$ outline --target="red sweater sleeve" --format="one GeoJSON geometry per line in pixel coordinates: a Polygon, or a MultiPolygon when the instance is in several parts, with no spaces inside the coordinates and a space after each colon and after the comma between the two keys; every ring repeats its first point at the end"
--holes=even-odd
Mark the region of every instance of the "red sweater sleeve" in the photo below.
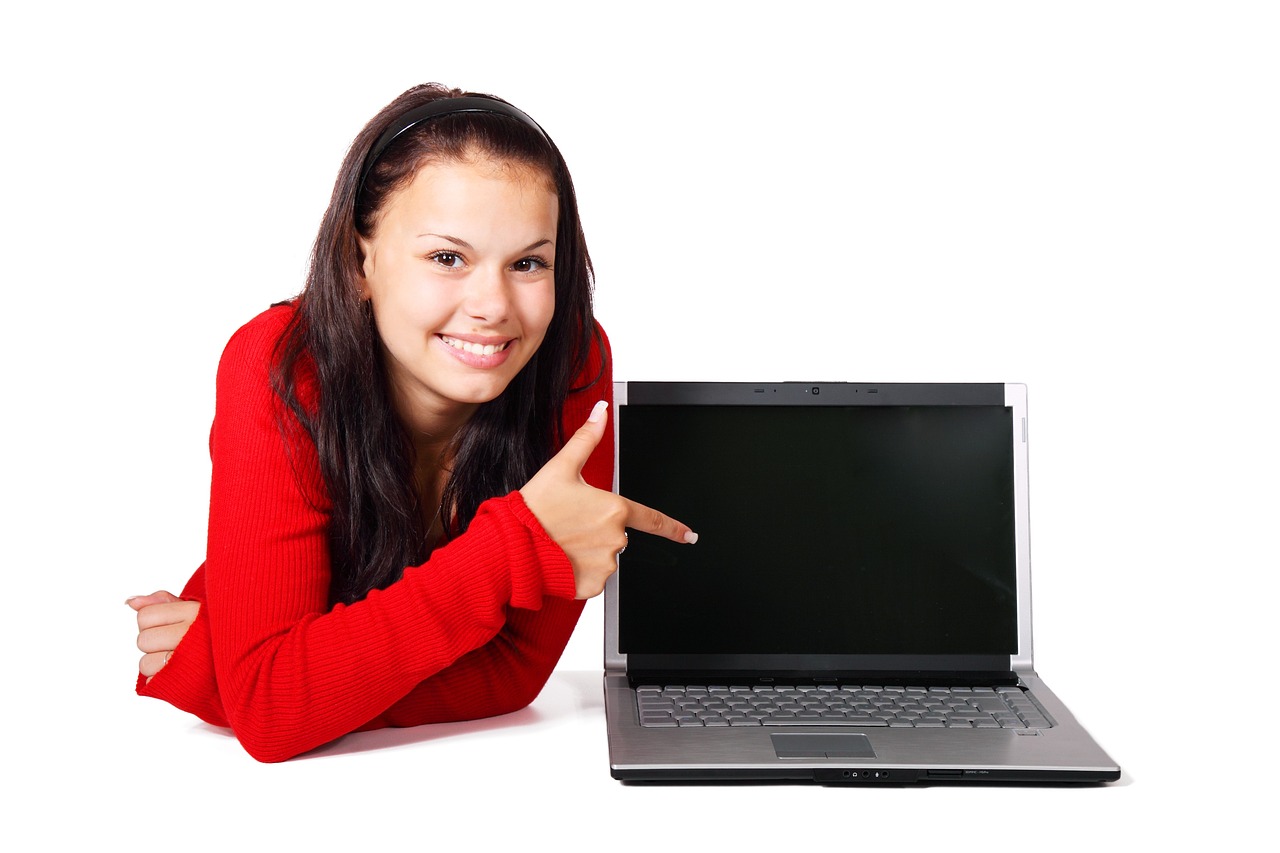
{"type": "MultiPolygon", "coordinates": [[[[464,535],[434,553],[425,565],[407,568],[402,579],[354,604],[329,607],[328,502],[318,484],[315,447],[306,441],[287,448],[277,423],[277,403],[267,378],[270,355],[289,309],[277,309],[250,323],[233,337],[219,366],[217,407],[211,441],[213,473],[207,558],[183,593],[202,602],[199,616],[167,665],[149,683],[139,680],[139,693],[166,699],[214,724],[230,725],[248,752],[261,761],[284,760],[354,730],[489,716],[522,708],[538,694],[561,654],[583,606],[574,595],[573,572],[562,550],[550,540],[517,493],[484,502],[464,535]]],[[[607,349],[593,357],[583,377],[600,379],[588,391],[572,395],[563,415],[567,433],[581,425],[595,400],[612,398],[607,349]]],[[[612,481],[612,445],[604,441],[583,472],[589,482],[606,489],[612,481]]]]}

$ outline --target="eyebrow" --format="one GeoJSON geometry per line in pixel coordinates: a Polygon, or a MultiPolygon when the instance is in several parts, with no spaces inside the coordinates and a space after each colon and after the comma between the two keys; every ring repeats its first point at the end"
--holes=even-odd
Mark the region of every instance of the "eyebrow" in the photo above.
{"type": "MultiPolygon", "coordinates": [[[[450,235],[431,232],[425,232],[416,236],[421,237],[437,237],[448,241],[458,246],[466,249],[473,250],[473,246],[463,239],[450,235]]],[[[533,243],[525,247],[519,251],[526,252],[531,251],[545,245],[552,245],[552,240],[544,238],[533,243]]]]}
{"type": "Polygon", "coordinates": [[[418,237],[437,237],[446,240],[464,248],[473,249],[474,247],[466,241],[451,235],[434,233],[435,232],[425,232],[416,236],[418,237]]]}

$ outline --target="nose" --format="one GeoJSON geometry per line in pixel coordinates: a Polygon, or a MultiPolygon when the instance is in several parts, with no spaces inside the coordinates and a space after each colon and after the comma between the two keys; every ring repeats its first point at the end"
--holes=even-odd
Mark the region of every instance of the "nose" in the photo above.
{"type": "Polygon", "coordinates": [[[504,269],[491,267],[487,265],[479,268],[467,278],[462,306],[467,315],[475,319],[491,324],[496,324],[507,320],[511,304],[508,281],[504,269]]]}

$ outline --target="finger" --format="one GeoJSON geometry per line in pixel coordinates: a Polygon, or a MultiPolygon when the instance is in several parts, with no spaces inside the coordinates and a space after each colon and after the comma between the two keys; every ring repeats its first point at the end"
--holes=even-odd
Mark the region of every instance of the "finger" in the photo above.
{"type": "Polygon", "coordinates": [[[199,602],[176,600],[175,602],[149,605],[138,610],[137,619],[139,630],[145,630],[159,626],[193,621],[199,609],[199,602]]]}
{"type": "Polygon", "coordinates": [[[131,597],[126,600],[126,604],[136,610],[152,605],[179,601],[177,597],[166,591],[161,590],[148,595],[131,597]]]}
{"type": "Polygon", "coordinates": [[[667,538],[676,542],[692,544],[697,542],[699,536],[686,525],[658,511],[636,502],[622,497],[627,509],[625,523],[627,527],[667,538]]]}
{"type": "Polygon", "coordinates": [[[184,624],[172,624],[148,629],[139,633],[137,641],[138,649],[145,653],[150,653],[170,651],[176,648],[186,633],[188,625],[184,624]]]}
{"type": "Polygon", "coordinates": [[[588,420],[570,437],[562,449],[546,464],[568,467],[575,476],[580,475],[582,469],[598,445],[605,432],[607,421],[607,402],[599,400],[593,408],[588,420]]]}
{"type": "Polygon", "coordinates": [[[162,651],[164,652],[149,653],[145,655],[140,659],[139,666],[139,673],[149,679],[157,673],[168,661],[171,651],[162,651]]]}

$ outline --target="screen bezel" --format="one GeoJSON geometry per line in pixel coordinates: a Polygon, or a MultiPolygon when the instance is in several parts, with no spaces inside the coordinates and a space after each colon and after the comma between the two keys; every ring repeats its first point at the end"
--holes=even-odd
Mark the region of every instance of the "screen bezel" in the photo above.
{"type": "MultiPolygon", "coordinates": [[[[605,663],[607,672],[626,673],[634,678],[650,676],[669,680],[679,678],[682,673],[717,674],[740,681],[809,677],[818,681],[844,677],[912,677],[922,683],[980,674],[990,676],[1033,671],[1029,590],[1030,576],[1028,537],[1026,389],[1017,384],[933,383],[732,383],[615,382],[614,436],[616,449],[623,408],[629,404],[662,405],[814,405],[847,406],[1000,405],[1010,408],[1014,470],[1015,573],[1017,588],[1017,651],[1010,655],[681,655],[622,654],[618,646],[619,591],[616,573],[605,588],[605,663]]],[[[614,490],[618,489],[618,472],[615,460],[614,490]]]]}

